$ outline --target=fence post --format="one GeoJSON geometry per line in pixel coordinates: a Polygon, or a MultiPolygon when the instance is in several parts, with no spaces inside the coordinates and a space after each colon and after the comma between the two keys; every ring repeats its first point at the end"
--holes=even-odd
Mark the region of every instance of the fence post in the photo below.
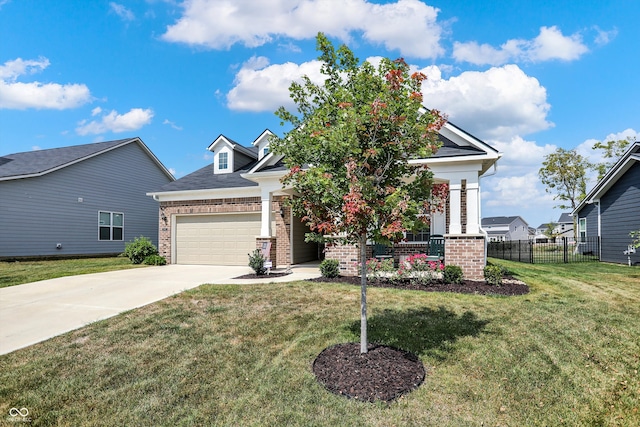
{"type": "Polygon", "coordinates": [[[530,260],[531,264],[534,264],[534,257],[535,241],[531,240],[529,246],[530,260]]]}
{"type": "Polygon", "coordinates": [[[563,237],[563,253],[564,263],[568,263],[568,239],[567,237],[563,237]]]}

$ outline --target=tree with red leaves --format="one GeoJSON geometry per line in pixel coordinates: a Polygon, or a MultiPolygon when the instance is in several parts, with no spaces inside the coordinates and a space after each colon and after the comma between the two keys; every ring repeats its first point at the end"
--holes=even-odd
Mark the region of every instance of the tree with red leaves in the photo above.
{"type": "Polygon", "coordinates": [[[298,114],[291,113],[282,107],[275,113],[285,123],[292,125],[292,129],[281,138],[275,138],[271,144],[271,151],[283,155],[290,172],[283,178],[283,183],[293,188],[296,194],[291,200],[293,210],[311,229],[307,240],[357,245],[361,253],[361,353],[367,353],[366,300],[366,241],[391,244],[403,240],[405,232],[423,228],[436,208],[441,210],[447,193],[445,185],[434,185],[432,172],[422,163],[414,160],[429,158],[439,147],[438,131],[446,120],[438,111],[425,109],[422,105],[421,83],[427,77],[419,72],[411,73],[404,59],[395,60],[383,59],[376,68],[368,62],[361,63],[344,44],[337,51],[321,32],[317,37],[317,46],[322,64],[321,71],[326,77],[323,85],[316,85],[305,75],[301,83],[293,82],[289,92],[297,106],[298,114]]]}

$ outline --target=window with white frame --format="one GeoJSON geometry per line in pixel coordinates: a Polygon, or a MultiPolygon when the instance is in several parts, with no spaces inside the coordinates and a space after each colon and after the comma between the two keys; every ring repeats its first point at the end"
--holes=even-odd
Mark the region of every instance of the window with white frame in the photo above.
{"type": "Polygon", "coordinates": [[[586,240],[587,230],[586,223],[587,219],[585,218],[579,218],[579,230],[580,242],[585,242],[586,240]]]}
{"type": "Polygon", "coordinates": [[[228,153],[226,152],[220,152],[218,156],[218,169],[220,170],[224,170],[228,168],[228,153]]]}
{"type": "Polygon", "coordinates": [[[115,212],[99,211],[98,220],[99,218],[99,240],[104,241],[120,241],[124,240],[124,214],[115,212]]]}

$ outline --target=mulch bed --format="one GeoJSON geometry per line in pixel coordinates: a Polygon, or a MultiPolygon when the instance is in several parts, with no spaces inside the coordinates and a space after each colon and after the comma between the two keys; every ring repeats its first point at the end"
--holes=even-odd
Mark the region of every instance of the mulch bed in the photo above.
{"type": "MultiPolygon", "coordinates": [[[[373,402],[377,400],[390,402],[420,386],[425,378],[425,369],[419,358],[414,354],[388,346],[372,344],[368,345],[368,353],[360,354],[360,342],[335,345],[322,351],[313,363],[313,371],[318,381],[335,394],[362,401],[373,402]]],[[[483,281],[464,280],[461,284],[449,284],[436,281],[430,284],[419,284],[410,280],[394,281],[377,279],[367,281],[367,286],[392,288],[431,292],[451,292],[469,294],[513,296],[526,294],[530,291],[526,284],[512,277],[505,277],[501,286],[490,285],[483,281]]],[[[330,278],[320,277],[309,281],[344,283],[360,286],[360,277],[346,277],[330,278]]]]}
{"type": "Polygon", "coordinates": [[[249,274],[244,275],[233,278],[236,279],[266,279],[285,276],[286,276],[292,273],[289,272],[271,272],[270,274],[260,275],[256,275],[255,273],[249,274]]]}
{"type": "Polygon", "coordinates": [[[320,353],[313,363],[313,371],[318,381],[335,394],[362,401],[371,402],[378,400],[389,402],[407,393],[421,385],[425,378],[426,373],[422,362],[414,354],[388,346],[372,344],[368,344],[368,353],[360,354],[360,343],[347,343],[332,346],[327,348],[320,353]]]}
{"type": "MultiPolygon", "coordinates": [[[[367,286],[391,288],[432,292],[448,292],[470,294],[511,296],[522,295],[529,293],[529,287],[524,283],[512,277],[505,277],[501,286],[490,285],[483,281],[465,280],[460,284],[449,284],[438,281],[428,284],[419,284],[407,279],[398,281],[367,279],[367,286]]],[[[321,277],[307,280],[318,282],[331,283],[346,283],[360,286],[360,277],[353,277],[341,276],[337,278],[331,278],[321,277]]]]}

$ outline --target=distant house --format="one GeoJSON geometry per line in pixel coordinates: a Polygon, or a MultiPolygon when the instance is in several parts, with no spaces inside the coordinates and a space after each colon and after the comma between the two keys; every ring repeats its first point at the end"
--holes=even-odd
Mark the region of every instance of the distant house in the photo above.
{"type": "Polygon", "coordinates": [[[0,157],[0,258],[118,254],[123,252],[125,243],[141,235],[148,237],[157,245],[158,237],[158,203],[145,195],[147,190],[173,182],[174,178],[139,137],[112,141],[11,154],[0,157]]]}
{"type": "Polygon", "coordinates": [[[600,261],[620,263],[636,263],[640,263],[640,250],[628,256],[624,254],[632,240],[628,233],[635,230],[640,230],[640,142],[634,142],[625,153],[594,187],[577,207],[573,213],[577,218],[578,225],[579,239],[583,239],[596,236],[600,237],[600,261]]]}
{"type": "Polygon", "coordinates": [[[513,241],[518,240],[529,240],[529,225],[519,216],[500,216],[498,217],[491,217],[483,218],[481,222],[482,227],[487,233],[489,242],[513,241]]]}
{"type": "Polygon", "coordinates": [[[573,218],[570,213],[562,213],[557,222],[551,223],[545,223],[540,225],[536,228],[535,239],[537,241],[545,240],[551,238],[547,235],[549,230],[549,225],[553,223],[553,233],[556,238],[567,238],[573,240],[574,238],[574,225],[573,218]]]}
{"type": "MultiPolygon", "coordinates": [[[[315,260],[322,256],[339,260],[342,275],[357,275],[358,250],[354,246],[330,245],[319,251],[318,245],[304,240],[309,228],[292,214],[285,200],[296,196],[289,188],[284,188],[281,179],[288,171],[281,156],[269,151],[270,131],[266,130],[249,146],[244,146],[223,135],[218,136],[207,148],[215,154],[213,164],[147,193],[160,203],[160,253],[171,263],[196,264],[247,265],[249,253],[258,248],[270,249],[268,255],[274,267],[294,264],[315,260]]],[[[413,159],[412,163],[428,165],[433,174],[435,182],[449,185],[449,195],[445,211],[432,213],[430,228],[419,232],[406,234],[406,241],[394,245],[394,256],[398,257],[427,250],[432,235],[444,236],[446,261],[460,266],[467,278],[482,278],[485,264],[485,236],[480,227],[479,203],[481,177],[493,168],[501,153],[449,122],[439,132],[442,146],[433,157],[425,159],[413,159]]]]}

